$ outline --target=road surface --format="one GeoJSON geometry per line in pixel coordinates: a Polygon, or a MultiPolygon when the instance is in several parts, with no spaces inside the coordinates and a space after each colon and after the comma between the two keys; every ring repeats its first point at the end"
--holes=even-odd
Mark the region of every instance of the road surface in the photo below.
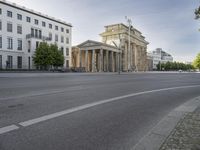
{"type": "Polygon", "coordinates": [[[117,74],[64,74],[36,73],[31,74],[27,73],[2,73],[0,76],[0,150],[129,150],[143,137],[166,115],[176,107],[191,99],[200,95],[200,74],[192,73],[134,73],[117,75],[117,74]]]}

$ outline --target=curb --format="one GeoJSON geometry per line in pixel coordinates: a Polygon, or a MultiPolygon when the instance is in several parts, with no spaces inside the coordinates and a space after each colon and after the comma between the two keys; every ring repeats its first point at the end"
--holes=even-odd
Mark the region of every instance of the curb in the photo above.
{"type": "Polygon", "coordinates": [[[200,106],[200,97],[195,97],[197,98],[192,99],[176,108],[172,111],[166,116],[152,129],[131,149],[134,150],[159,150],[164,141],[165,141],[180,120],[182,118],[188,113],[193,112],[197,109],[196,108],[200,106]]]}

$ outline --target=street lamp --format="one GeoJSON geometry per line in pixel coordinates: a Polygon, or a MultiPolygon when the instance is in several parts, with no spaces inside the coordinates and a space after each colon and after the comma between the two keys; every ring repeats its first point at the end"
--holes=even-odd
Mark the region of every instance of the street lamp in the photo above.
{"type": "Polygon", "coordinates": [[[118,74],[120,74],[121,66],[120,60],[121,56],[121,39],[118,47],[117,44],[113,41],[112,41],[116,48],[117,46],[118,49],[118,74]]]}
{"type": "Polygon", "coordinates": [[[130,43],[130,33],[132,26],[132,20],[126,16],[125,17],[125,18],[128,24],[128,29],[129,27],[128,32],[129,32],[128,41],[128,71],[132,70],[131,69],[131,56],[130,43]]]}

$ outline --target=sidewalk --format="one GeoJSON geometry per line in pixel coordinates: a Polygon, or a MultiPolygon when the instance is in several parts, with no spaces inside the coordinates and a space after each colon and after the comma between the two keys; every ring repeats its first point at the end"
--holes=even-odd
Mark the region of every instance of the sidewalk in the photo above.
{"type": "Polygon", "coordinates": [[[178,107],[171,112],[158,123],[153,129],[134,146],[133,150],[200,150],[200,96],[189,101],[178,107]]]}
{"type": "Polygon", "coordinates": [[[180,120],[177,125],[174,129],[161,147],[160,150],[200,150],[200,107],[199,107],[193,112],[189,113],[185,115],[185,117],[180,120]]]}

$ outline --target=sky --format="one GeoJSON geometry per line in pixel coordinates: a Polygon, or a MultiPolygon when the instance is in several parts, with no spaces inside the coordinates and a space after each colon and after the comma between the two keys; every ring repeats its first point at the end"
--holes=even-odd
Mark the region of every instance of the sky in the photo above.
{"type": "Polygon", "coordinates": [[[10,1],[34,10],[62,20],[72,24],[73,25],[72,34],[72,44],[73,46],[81,43],[89,39],[92,40],[101,41],[99,34],[104,31],[104,26],[111,24],[120,23],[128,24],[126,23],[125,16],[131,18],[133,27],[142,32],[146,39],[150,43],[148,46],[148,51],[151,51],[157,48],[161,48],[172,55],[175,61],[187,62],[191,62],[200,51],[200,20],[195,20],[194,11],[200,4],[200,0],[104,0],[106,1],[100,0],[8,0],[10,1]]]}

